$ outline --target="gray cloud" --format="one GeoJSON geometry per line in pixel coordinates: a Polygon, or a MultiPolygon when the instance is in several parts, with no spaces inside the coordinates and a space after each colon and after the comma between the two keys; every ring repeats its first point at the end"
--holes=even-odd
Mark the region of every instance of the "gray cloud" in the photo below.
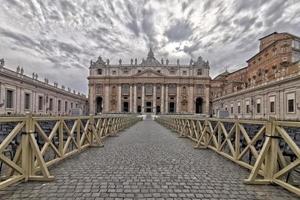
{"type": "Polygon", "coordinates": [[[245,1],[236,1],[236,11],[239,12],[250,10],[256,10],[268,2],[269,1],[261,0],[247,0],[245,1]]]}
{"type": "Polygon", "coordinates": [[[36,72],[55,80],[62,80],[61,84],[74,87],[79,90],[87,92],[87,80],[89,61],[94,60],[101,54],[104,59],[110,58],[112,63],[117,63],[119,57],[128,62],[132,56],[140,59],[146,56],[149,46],[154,47],[156,58],[167,57],[173,62],[180,58],[186,61],[191,57],[195,58],[201,55],[210,61],[212,76],[221,71],[228,65],[230,70],[245,66],[246,60],[256,53],[259,45],[259,38],[274,31],[283,32],[289,32],[300,36],[300,3],[293,0],[272,0],[268,1],[260,0],[232,0],[225,3],[220,0],[197,1],[193,0],[168,1],[152,0],[83,0],[79,1],[65,0],[58,1],[46,0],[30,0],[26,1],[20,0],[0,0],[1,5],[0,20],[0,57],[4,57],[8,66],[14,68],[18,65],[23,66],[28,73],[36,72]]]}
{"type": "Polygon", "coordinates": [[[193,34],[192,29],[189,24],[185,21],[182,21],[178,20],[167,30],[166,30],[165,34],[169,39],[171,41],[180,41],[188,39],[190,35],[191,36],[193,34]]]}
{"type": "Polygon", "coordinates": [[[252,17],[247,16],[243,17],[239,19],[235,19],[234,22],[236,25],[242,28],[243,28],[243,32],[248,31],[250,27],[251,28],[253,26],[257,19],[256,17],[252,17]]]}

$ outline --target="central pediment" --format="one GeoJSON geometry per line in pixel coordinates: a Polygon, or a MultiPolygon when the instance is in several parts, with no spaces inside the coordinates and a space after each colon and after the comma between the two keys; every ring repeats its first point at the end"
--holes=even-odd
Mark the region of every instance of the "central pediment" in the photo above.
{"type": "Polygon", "coordinates": [[[133,77],[164,77],[164,75],[158,72],[151,69],[146,69],[146,70],[139,72],[133,75],[133,77]]]}

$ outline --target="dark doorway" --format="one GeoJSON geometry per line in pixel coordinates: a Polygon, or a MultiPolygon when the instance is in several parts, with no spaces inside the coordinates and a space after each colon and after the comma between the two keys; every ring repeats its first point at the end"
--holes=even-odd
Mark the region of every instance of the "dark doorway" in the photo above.
{"type": "Polygon", "coordinates": [[[102,112],[103,102],[102,97],[97,97],[96,100],[96,113],[101,113],[102,112]]]}
{"type": "Polygon", "coordinates": [[[139,106],[141,105],[137,106],[137,112],[140,113],[141,113],[142,109],[141,111],[141,106],[139,106]]]}
{"type": "Polygon", "coordinates": [[[170,102],[169,105],[169,113],[175,113],[176,111],[176,109],[175,102],[170,102]]]}
{"type": "Polygon", "coordinates": [[[156,113],[160,113],[161,111],[160,110],[160,106],[156,106],[156,113]]]}
{"type": "Polygon", "coordinates": [[[199,98],[196,98],[196,106],[195,104],[196,108],[196,113],[203,113],[203,99],[201,97],[197,97],[199,98]]]}
{"type": "Polygon", "coordinates": [[[152,102],[146,102],[146,111],[147,113],[151,113],[152,111],[152,102]]]}
{"type": "Polygon", "coordinates": [[[129,110],[129,103],[127,102],[123,102],[123,112],[128,112],[129,110]]]}

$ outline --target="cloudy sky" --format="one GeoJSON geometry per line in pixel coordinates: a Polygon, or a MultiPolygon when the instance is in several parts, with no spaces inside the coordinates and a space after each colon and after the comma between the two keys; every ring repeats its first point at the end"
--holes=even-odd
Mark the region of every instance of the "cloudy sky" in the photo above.
{"type": "Polygon", "coordinates": [[[111,63],[117,63],[118,59],[122,58],[124,63],[129,63],[130,58],[136,57],[140,60],[146,56],[149,46],[153,47],[156,58],[159,59],[168,57],[173,63],[178,58],[182,59],[181,63],[187,62],[191,57],[195,59],[200,55],[211,63],[211,75],[213,76],[227,68],[233,70],[245,66],[245,61],[258,51],[258,38],[275,31],[282,32],[289,32],[300,36],[300,0],[294,0],[143,0],[15,0],[0,0],[0,58],[5,58],[7,67],[14,69],[19,65],[25,68],[25,73],[37,72],[40,77],[47,77],[52,80],[86,93],[87,89],[87,78],[90,59],[96,60],[100,54],[104,59],[110,58],[111,63]]]}

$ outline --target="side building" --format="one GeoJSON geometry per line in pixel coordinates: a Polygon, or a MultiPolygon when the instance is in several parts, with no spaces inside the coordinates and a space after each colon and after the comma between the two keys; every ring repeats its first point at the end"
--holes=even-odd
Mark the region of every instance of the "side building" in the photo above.
{"type": "Polygon", "coordinates": [[[70,88],[66,89],[63,85],[59,89],[57,82],[50,86],[48,79],[42,81],[38,80],[38,75],[34,74],[30,77],[25,75],[23,68],[18,67],[16,71],[11,70],[5,67],[4,59],[0,59],[0,115],[23,115],[29,111],[35,115],[61,115],[84,114],[88,113],[87,99],[85,95],[78,93],[74,90],[72,92],[70,88]]]}
{"type": "Polygon", "coordinates": [[[260,45],[259,52],[247,61],[247,66],[231,73],[225,72],[219,75],[211,81],[217,86],[212,89],[212,110],[214,116],[221,117],[222,113],[229,117],[250,118],[260,119],[265,118],[274,117],[278,119],[300,119],[300,38],[294,35],[287,33],[276,33],[276,32],[260,39],[260,45]]]}
{"type": "Polygon", "coordinates": [[[90,74],[88,78],[89,84],[89,101],[90,113],[118,113],[122,112],[141,113],[197,113],[210,114],[210,101],[209,97],[210,89],[209,63],[200,57],[195,61],[191,60],[189,64],[181,64],[179,60],[174,64],[169,63],[168,59],[159,61],[155,58],[152,50],[150,49],[147,58],[138,63],[137,59],[131,59],[129,64],[123,64],[121,58],[118,65],[112,65],[109,60],[103,61],[100,56],[96,62],[91,61],[90,68],[90,74]]]}

